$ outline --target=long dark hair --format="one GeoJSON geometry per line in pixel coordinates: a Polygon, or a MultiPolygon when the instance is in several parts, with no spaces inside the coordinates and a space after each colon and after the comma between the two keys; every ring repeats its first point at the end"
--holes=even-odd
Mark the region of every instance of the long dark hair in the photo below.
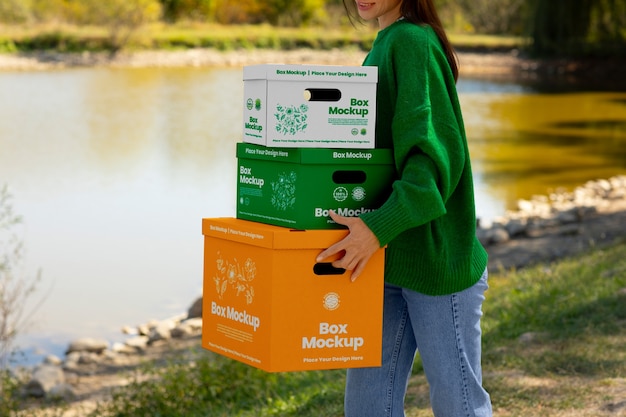
{"type": "MultiPolygon", "coordinates": [[[[454,49],[448,38],[440,19],[435,6],[432,0],[402,0],[400,8],[401,15],[408,21],[417,24],[427,24],[435,31],[442,45],[455,80],[458,80],[459,72],[458,60],[454,49]]],[[[344,6],[351,20],[351,21],[360,20],[356,9],[354,0],[343,0],[344,6]]]]}

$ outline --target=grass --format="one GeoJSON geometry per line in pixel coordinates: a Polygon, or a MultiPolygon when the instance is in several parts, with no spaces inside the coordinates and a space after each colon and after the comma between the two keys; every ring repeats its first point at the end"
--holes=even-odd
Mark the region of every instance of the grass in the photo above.
{"type": "MultiPolygon", "coordinates": [[[[276,27],[264,24],[260,25],[222,25],[203,23],[192,23],[169,25],[161,23],[155,23],[144,27],[137,31],[125,47],[126,50],[175,50],[195,48],[214,48],[220,50],[230,50],[260,48],[279,49],[310,48],[322,50],[329,50],[335,48],[354,48],[369,50],[376,35],[376,30],[368,25],[355,28],[349,25],[328,27],[306,27],[298,28],[276,27]]],[[[105,27],[77,26],[65,24],[41,24],[28,26],[0,26],[0,53],[47,51],[64,52],[107,51],[111,48],[108,32],[105,27]]],[[[458,34],[451,33],[450,37],[459,49],[508,49],[522,46],[523,40],[519,38],[482,35],[458,34]]]]}
{"type": "MultiPolygon", "coordinates": [[[[609,248],[599,249],[579,257],[516,271],[492,271],[484,311],[484,372],[485,386],[491,394],[496,416],[615,416],[626,411],[626,317],[626,243],[609,248]]],[[[165,416],[174,417],[217,416],[262,417],[267,416],[342,417],[344,370],[271,374],[200,350],[192,363],[186,360],[148,369],[149,379],[137,379],[130,385],[115,392],[112,401],[103,404],[90,416],[165,416]]],[[[428,401],[428,389],[418,360],[409,386],[406,416],[415,417],[432,416],[428,401]]]]}

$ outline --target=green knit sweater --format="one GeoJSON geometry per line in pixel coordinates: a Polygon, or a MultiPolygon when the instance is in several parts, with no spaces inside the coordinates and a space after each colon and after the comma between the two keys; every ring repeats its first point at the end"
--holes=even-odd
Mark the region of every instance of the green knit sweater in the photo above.
{"type": "Polygon", "coordinates": [[[429,295],[445,295],[464,290],[477,282],[486,268],[487,254],[476,237],[476,220],[473,185],[469,154],[455,81],[441,44],[432,28],[401,20],[380,31],[363,65],[378,67],[379,76],[377,93],[376,148],[393,148],[397,178],[392,185],[390,197],[379,209],[360,216],[378,238],[381,246],[387,245],[385,267],[385,281],[429,295]]]}

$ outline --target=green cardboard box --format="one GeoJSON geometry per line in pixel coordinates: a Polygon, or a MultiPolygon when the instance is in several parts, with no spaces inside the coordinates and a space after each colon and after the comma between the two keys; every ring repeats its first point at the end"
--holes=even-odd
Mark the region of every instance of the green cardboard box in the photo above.
{"type": "Polygon", "coordinates": [[[238,173],[236,218],[297,229],[330,229],[343,228],[329,217],[328,211],[331,209],[344,216],[354,216],[378,208],[388,197],[395,174],[391,149],[341,149],[319,148],[276,148],[241,142],[237,144],[238,173]]]}

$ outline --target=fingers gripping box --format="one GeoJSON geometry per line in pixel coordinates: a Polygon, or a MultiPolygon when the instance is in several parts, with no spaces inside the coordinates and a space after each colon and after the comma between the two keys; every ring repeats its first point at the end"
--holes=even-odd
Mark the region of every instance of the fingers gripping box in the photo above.
{"type": "Polygon", "coordinates": [[[376,88],[379,73],[377,67],[353,66],[273,65],[266,64],[243,67],[244,90],[243,131],[243,141],[266,146],[287,147],[366,148],[375,148],[376,88]]]}
{"type": "Polygon", "coordinates": [[[345,216],[357,216],[364,212],[376,209],[382,205],[391,192],[391,185],[395,176],[395,167],[391,149],[374,149],[358,150],[354,149],[300,148],[283,148],[267,147],[245,143],[237,143],[238,166],[236,218],[300,229],[325,229],[342,228],[329,217],[329,209],[345,216]]]}
{"type": "Polygon", "coordinates": [[[346,236],[346,230],[303,231],[231,218],[204,218],[202,222],[204,241],[204,270],[202,346],[206,349],[269,372],[293,371],[380,366],[381,358],[384,248],[375,253],[368,263],[363,274],[353,283],[347,272],[333,268],[329,263],[316,263],[315,258],[324,249],[346,236]]]}

